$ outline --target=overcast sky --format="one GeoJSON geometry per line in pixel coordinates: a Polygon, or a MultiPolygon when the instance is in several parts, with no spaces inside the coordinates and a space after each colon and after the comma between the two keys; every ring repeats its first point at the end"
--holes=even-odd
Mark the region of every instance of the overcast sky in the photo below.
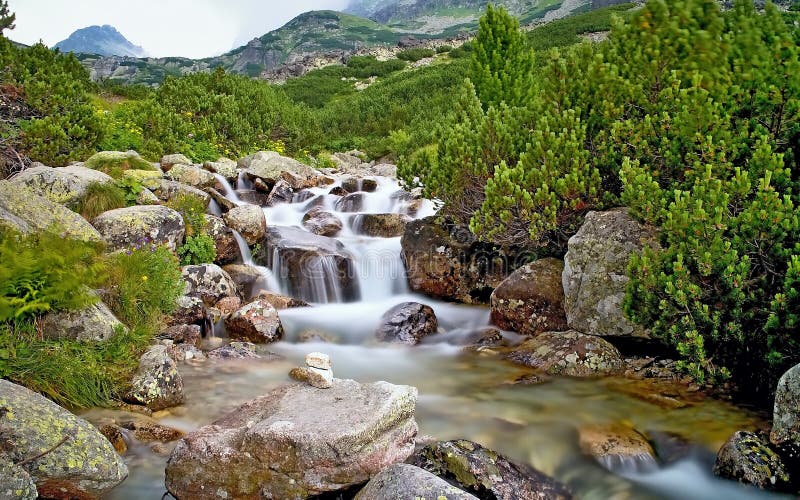
{"type": "Polygon", "coordinates": [[[196,58],[218,55],[281,26],[301,12],[324,9],[341,10],[348,4],[349,0],[147,0],[127,1],[105,0],[9,0],[10,10],[16,13],[16,29],[5,33],[10,39],[30,45],[40,40],[50,47],[64,39],[77,29],[93,25],[109,24],[115,27],[130,41],[141,46],[152,56],[180,56],[196,58]]]}

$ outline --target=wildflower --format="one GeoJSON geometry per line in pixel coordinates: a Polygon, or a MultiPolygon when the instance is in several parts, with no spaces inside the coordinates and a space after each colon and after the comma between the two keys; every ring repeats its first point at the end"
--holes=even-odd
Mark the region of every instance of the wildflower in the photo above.
{"type": "Polygon", "coordinates": [[[142,277],[142,281],[146,281],[148,280],[148,276],[144,275],[142,277]]]}

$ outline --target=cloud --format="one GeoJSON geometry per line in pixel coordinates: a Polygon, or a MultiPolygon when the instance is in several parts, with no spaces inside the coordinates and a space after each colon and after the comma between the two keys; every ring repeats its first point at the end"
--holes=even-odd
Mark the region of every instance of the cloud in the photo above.
{"type": "Polygon", "coordinates": [[[142,47],[153,56],[179,56],[197,58],[218,55],[281,26],[303,11],[325,9],[340,10],[346,7],[348,0],[142,0],[135,2],[127,2],[103,0],[80,0],[69,2],[61,0],[9,0],[9,9],[17,15],[16,29],[6,34],[15,41],[31,44],[41,40],[49,47],[68,37],[73,31],[87,26],[109,24],[115,27],[131,42],[142,47]]]}

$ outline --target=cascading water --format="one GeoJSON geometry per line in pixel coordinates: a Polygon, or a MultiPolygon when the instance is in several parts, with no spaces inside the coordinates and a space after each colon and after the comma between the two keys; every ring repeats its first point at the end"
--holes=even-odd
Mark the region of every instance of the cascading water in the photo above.
{"type": "MultiPolygon", "coordinates": [[[[231,185],[229,181],[223,176],[219,174],[215,173],[214,176],[217,181],[223,188],[223,193],[226,198],[233,203],[237,205],[241,205],[244,203],[239,197],[235,190],[231,185]]],[[[240,179],[236,184],[241,185],[242,181],[240,179]]],[[[240,178],[244,178],[242,175],[240,178]]]]}
{"type": "Polygon", "coordinates": [[[259,290],[263,289],[267,291],[280,291],[281,288],[279,283],[275,278],[272,272],[269,268],[256,264],[253,259],[251,250],[244,239],[238,231],[232,230],[235,239],[239,248],[240,254],[242,258],[243,264],[250,266],[258,270],[261,276],[252,286],[252,291],[253,295],[257,294],[259,290]]]}

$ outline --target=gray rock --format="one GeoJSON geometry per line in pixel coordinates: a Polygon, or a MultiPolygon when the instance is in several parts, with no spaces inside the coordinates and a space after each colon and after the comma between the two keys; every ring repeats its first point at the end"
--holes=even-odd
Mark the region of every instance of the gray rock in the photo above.
{"type": "Polygon", "coordinates": [[[773,424],[770,439],[772,443],[778,445],[791,444],[800,446],[800,363],[787,371],[780,379],[777,385],[774,403],[773,424]]]}
{"type": "Polygon", "coordinates": [[[654,228],[642,225],[628,215],[627,209],[622,208],[603,212],[590,212],[586,217],[585,223],[575,235],[569,239],[562,280],[565,296],[565,311],[569,327],[588,334],[603,336],[622,336],[645,337],[649,335],[644,328],[633,323],[625,317],[621,307],[628,281],[627,267],[632,254],[641,252],[645,246],[657,247],[657,234],[654,228]]]}
{"type": "Polygon", "coordinates": [[[562,283],[563,262],[553,258],[537,260],[518,269],[500,284],[491,295],[491,318],[493,323],[502,329],[515,331],[523,335],[533,335],[548,331],[563,331],[568,328],[564,308],[564,294],[562,283]]]}
{"type": "Polygon", "coordinates": [[[207,188],[211,188],[215,186],[217,181],[213,174],[196,166],[185,164],[176,164],[165,174],[165,178],[169,179],[200,189],[207,188]]]}
{"type": "Polygon", "coordinates": [[[286,500],[304,499],[310,496],[342,489],[364,482],[389,465],[405,460],[413,451],[417,427],[414,416],[417,393],[415,388],[382,382],[363,384],[350,380],[335,380],[331,389],[318,389],[302,384],[284,386],[246,404],[219,420],[190,434],[178,443],[166,466],[166,484],[169,491],[178,498],[208,499],[215,498],[278,498],[286,500]]]}
{"type": "Polygon", "coordinates": [[[199,325],[191,324],[182,324],[180,325],[174,325],[166,328],[157,335],[158,338],[164,340],[168,340],[175,344],[187,344],[196,347],[200,347],[202,339],[201,327],[199,325]]]}
{"type": "Polygon", "coordinates": [[[203,168],[213,173],[219,174],[231,183],[234,183],[238,178],[238,174],[237,163],[230,159],[222,157],[215,162],[208,161],[203,164],[203,168]]]}
{"type": "Polygon", "coordinates": [[[163,170],[168,171],[174,166],[179,165],[192,165],[192,162],[189,158],[182,154],[170,154],[164,155],[161,159],[160,164],[163,170]]]}
{"type": "Polygon", "coordinates": [[[430,306],[413,302],[406,302],[394,306],[382,316],[375,334],[380,341],[403,343],[416,346],[424,337],[436,333],[438,329],[438,322],[433,310],[430,306]]]}
{"type": "Polygon", "coordinates": [[[62,206],[32,192],[24,186],[16,185],[8,181],[0,180],[0,227],[8,228],[26,234],[55,228],[65,238],[91,242],[100,242],[104,239],[96,229],[78,214],[62,206]]]}
{"type": "Polygon", "coordinates": [[[176,300],[176,308],[166,321],[168,326],[199,323],[203,321],[205,307],[202,299],[198,296],[183,295],[176,300]]]}
{"type": "MultiPolygon", "coordinates": [[[[127,467],[109,442],[88,422],[76,416],[47,399],[25,388],[4,380],[0,380],[0,433],[10,446],[6,451],[6,458],[25,471],[35,483],[39,495],[44,498],[96,498],[102,496],[124,480],[128,474],[127,467]]],[[[20,471],[16,469],[10,477],[0,473],[2,488],[12,484],[22,487],[21,499],[30,493],[30,485],[20,471]]],[[[9,468],[0,466],[0,470],[9,468]]]]}
{"type": "Polygon", "coordinates": [[[247,359],[260,359],[261,357],[256,351],[256,347],[254,344],[247,342],[231,342],[229,345],[220,347],[208,352],[207,355],[209,359],[219,360],[234,359],[238,360],[247,359]]]}
{"type": "Polygon", "coordinates": [[[236,261],[241,258],[239,247],[232,230],[226,225],[222,218],[210,215],[205,215],[205,229],[207,234],[214,240],[216,255],[215,264],[221,265],[231,263],[236,261]]]}
{"type": "Polygon", "coordinates": [[[205,191],[209,194],[212,199],[219,205],[221,212],[225,213],[226,212],[238,206],[233,202],[228,199],[220,192],[213,188],[207,188],[205,191]]]}
{"type": "Polygon", "coordinates": [[[267,301],[263,299],[258,299],[242,307],[225,319],[226,330],[231,339],[249,341],[257,344],[275,342],[282,339],[284,331],[277,310],[267,301]]]}
{"type": "Polygon", "coordinates": [[[358,212],[362,210],[364,201],[364,193],[352,193],[336,201],[335,206],[335,210],[342,212],[358,212]]]}
{"type": "Polygon", "coordinates": [[[370,480],[364,488],[356,495],[355,500],[417,500],[421,499],[442,500],[477,500],[478,497],[457,488],[435,475],[416,466],[402,463],[393,465],[383,470],[370,480]]]}
{"type": "Polygon", "coordinates": [[[790,482],[789,471],[779,456],[770,446],[767,440],[756,434],[750,432],[738,431],[719,450],[713,472],[718,476],[756,486],[763,489],[778,490],[785,490],[790,482]]]}
{"type": "Polygon", "coordinates": [[[264,212],[260,207],[253,205],[244,205],[233,208],[224,215],[224,220],[231,229],[238,231],[249,245],[253,245],[260,242],[266,234],[267,224],[264,212]]]}
{"type": "Polygon", "coordinates": [[[94,219],[92,223],[106,241],[110,251],[121,250],[135,246],[148,244],[165,245],[174,251],[182,244],[185,232],[184,220],[178,212],[165,206],[152,205],[150,206],[136,206],[117,209],[104,212],[94,219]]]}
{"type": "Polygon", "coordinates": [[[196,265],[184,266],[182,269],[183,278],[187,283],[186,295],[192,296],[200,298],[206,306],[211,306],[220,300],[226,297],[239,297],[238,289],[235,283],[227,273],[221,268],[214,264],[204,264],[202,265],[196,265]]]}
{"type": "Polygon", "coordinates": [[[100,342],[108,340],[118,333],[126,332],[127,328],[118,320],[104,303],[98,302],[78,311],[70,311],[52,312],[43,316],[40,321],[40,327],[44,337],[50,339],[67,339],[88,342],[100,342]]]}
{"type": "Polygon", "coordinates": [[[393,164],[378,164],[370,168],[375,175],[392,178],[397,178],[397,166],[393,164]]]}
{"type": "Polygon", "coordinates": [[[319,207],[315,207],[303,216],[303,225],[312,233],[322,236],[334,236],[340,232],[343,226],[342,221],[329,212],[323,210],[319,207]]]}
{"type": "Polygon", "coordinates": [[[402,236],[404,234],[406,225],[413,220],[408,215],[393,213],[387,213],[385,214],[361,214],[354,217],[353,224],[354,230],[359,234],[363,234],[368,236],[389,238],[402,236]]]}
{"type": "Polygon", "coordinates": [[[195,198],[206,207],[210,204],[211,195],[208,193],[192,186],[179,182],[166,179],[149,179],[142,184],[149,189],[163,202],[168,202],[180,196],[186,196],[195,198]]]}
{"type": "Polygon", "coordinates": [[[134,376],[131,385],[131,389],[128,394],[128,399],[134,402],[142,404],[155,411],[179,405],[184,402],[183,382],[175,362],[169,355],[167,347],[163,345],[155,345],[150,347],[140,359],[138,370],[134,376]]]}
{"type": "Polygon", "coordinates": [[[548,332],[542,333],[514,348],[504,356],[510,361],[537,369],[552,375],[557,375],[577,377],[593,377],[618,373],[623,367],[623,360],[618,350],[602,338],[584,334],[574,331],[565,332],[548,332]]]}
{"type": "Polygon", "coordinates": [[[282,179],[280,179],[275,184],[271,190],[267,199],[268,205],[273,206],[282,203],[292,203],[294,196],[294,191],[289,183],[282,179]]]}
{"type": "Polygon", "coordinates": [[[262,151],[253,155],[240,159],[238,164],[240,168],[244,168],[247,175],[252,178],[259,178],[272,187],[282,176],[283,172],[289,172],[307,181],[308,185],[302,187],[309,187],[316,184],[321,176],[321,173],[311,167],[293,159],[282,156],[276,152],[266,152],[262,151]]]}
{"type": "Polygon", "coordinates": [[[564,500],[572,498],[569,488],[531,467],[513,461],[476,443],[465,440],[450,441],[437,442],[427,446],[415,454],[411,463],[428,471],[469,492],[474,493],[482,498],[490,498],[500,500],[564,500]]]}
{"type": "Polygon", "coordinates": [[[113,178],[99,171],[74,165],[65,167],[55,168],[39,166],[29,168],[16,175],[10,180],[13,184],[25,186],[37,195],[42,196],[55,203],[66,205],[74,204],[83,198],[89,185],[93,183],[108,184],[114,182],[113,178]]]}
{"type": "Polygon", "coordinates": [[[25,500],[36,500],[38,497],[36,486],[33,480],[26,470],[10,461],[7,457],[0,455],[0,498],[6,499],[25,500]]]}

